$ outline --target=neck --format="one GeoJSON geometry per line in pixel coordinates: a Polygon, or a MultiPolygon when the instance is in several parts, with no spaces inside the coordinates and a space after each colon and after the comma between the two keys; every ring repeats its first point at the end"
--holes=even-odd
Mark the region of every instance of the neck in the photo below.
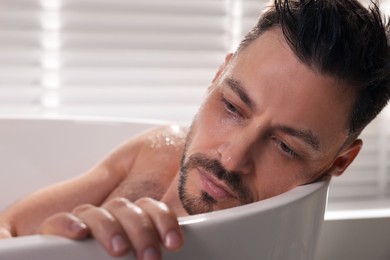
{"type": "Polygon", "coordinates": [[[188,214],[183,207],[179,197],[178,191],[179,181],[179,175],[180,173],[178,172],[172,181],[170,185],[165,193],[161,199],[161,202],[163,202],[169,206],[174,212],[178,217],[185,216],[189,215],[188,214]]]}

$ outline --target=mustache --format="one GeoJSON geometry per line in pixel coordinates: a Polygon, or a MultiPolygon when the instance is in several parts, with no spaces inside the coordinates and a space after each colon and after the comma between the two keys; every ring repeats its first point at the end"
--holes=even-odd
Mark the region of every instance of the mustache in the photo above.
{"type": "Polygon", "coordinates": [[[184,166],[188,173],[188,169],[195,168],[201,168],[210,173],[218,179],[224,182],[231,190],[237,194],[239,200],[244,204],[246,204],[254,202],[253,196],[247,187],[243,184],[241,174],[235,171],[228,171],[221,163],[221,162],[215,159],[211,159],[206,156],[202,154],[194,154],[189,157],[187,162],[184,166]]]}

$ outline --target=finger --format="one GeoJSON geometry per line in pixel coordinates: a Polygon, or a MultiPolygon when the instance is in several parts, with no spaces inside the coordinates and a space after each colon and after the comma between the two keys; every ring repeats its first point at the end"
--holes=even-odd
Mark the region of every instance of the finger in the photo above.
{"type": "Polygon", "coordinates": [[[161,259],[161,252],[159,235],[151,219],[143,209],[123,198],[118,198],[110,201],[103,205],[121,224],[125,231],[132,245],[138,259],[161,259]]]}
{"type": "Polygon", "coordinates": [[[76,216],[88,226],[93,237],[103,246],[110,255],[115,256],[120,256],[126,254],[130,250],[131,246],[128,240],[125,232],[118,221],[108,211],[103,208],[100,208],[87,204],[76,207],[72,212],[76,216]]]}
{"type": "Polygon", "coordinates": [[[61,212],[62,213],[57,213],[48,218],[42,223],[38,229],[37,233],[41,234],[62,236],[68,238],[78,240],[85,238],[89,235],[89,230],[86,224],[82,222],[79,218],[69,213],[61,212]]]}
{"type": "Polygon", "coordinates": [[[148,214],[151,218],[159,233],[161,240],[166,248],[170,250],[176,250],[180,248],[183,244],[183,235],[176,216],[174,212],[164,203],[148,198],[142,198],[137,201],[136,204],[143,208],[148,214]]]}
{"type": "Polygon", "coordinates": [[[0,228],[0,239],[11,238],[12,236],[12,235],[9,229],[5,228],[0,228]]]}

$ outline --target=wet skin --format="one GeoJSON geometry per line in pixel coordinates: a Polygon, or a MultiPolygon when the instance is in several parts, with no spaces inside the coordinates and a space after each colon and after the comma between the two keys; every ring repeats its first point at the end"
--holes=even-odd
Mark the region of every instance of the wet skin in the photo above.
{"type": "Polygon", "coordinates": [[[303,184],[310,183],[324,174],[337,175],[341,174],[358,152],[361,144],[359,140],[350,146],[344,146],[348,133],[348,118],[353,100],[353,93],[347,92],[341,81],[321,75],[299,61],[289,47],[278,28],[267,32],[235,56],[228,56],[209,89],[206,97],[192,125],[185,150],[185,165],[189,162],[191,157],[213,160],[234,176],[232,182],[221,181],[217,176],[221,169],[214,171],[206,164],[199,163],[184,172],[182,197],[190,204],[185,208],[192,213],[223,209],[271,197],[303,184]]]}
{"type": "Polygon", "coordinates": [[[322,75],[299,61],[288,46],[278,28],[266,32],[234,56],[229,54],[217,73],[196,116],[186,138],[186,131],[177,128],[163,127],[143,133],[123,144],[95,167],[79,177],[41,190],[15,204],[0,215],[0,238],[38,233],[59,235],[73,239],[82,239],[92,235],[111,255],[118,256],[133,250],[138,259],[161,259],[161,245],[169,250],[177,250],[184,242],[177,220],[178,216],[228,208],[271,197],[303,184],[312,182],[324,174],[335,176],[341,175],[359,152],[363,142],[357,140],[346,143],[348,135],[348,119],[354,95],[345,89],[342,81],[322,75]]]}

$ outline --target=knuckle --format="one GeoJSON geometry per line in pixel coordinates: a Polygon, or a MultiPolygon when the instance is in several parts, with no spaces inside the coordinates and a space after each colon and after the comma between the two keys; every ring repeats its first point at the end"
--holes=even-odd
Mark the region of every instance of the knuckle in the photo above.
{"type": "Polygon", "coordinates": [[[142,216],[143,212],[142,207],[139,206],[135,203],[130,202],[130,201],[125,198],[116,198],[112,200],[111,200],[104,205],[103,208],[104,208],[111,212],[126,212],[132,214],[139,215],[141,214],[142,216]]]}
{"type": "Polygon", "coordinates": [[[149,204],[151,204],[155,202],[156,201],[152,199],[147,197],[143,197],[139,199],[134,203],[139,206],[143,206],[149,204]]]}
{"type": "Polygon", "coordinates": [[[151,210],[154,213],[152,214],[157,214],[170,215],[173,213],[172,211],[165,203],[155,200],[154,199],[145,197],[146,198],[141,198],[135,202],[136,205],[143,208],[151,210]]]}
{"type": "Polygon", "coordinates": [[[135,204],[141,208],[143,210],[144,214],[147,214],[154,223],[159,227],[168,225],[169,226],[174,226],[178,225],[177,219],[176,215],[171,208],[164,203],[159,201],[154,200],[150,198],[142,198],[138,200],[137,200],[135,204]]]}
{"type": "Polygon", "coordinates": [[[154,226],[149,219],[149,218],[144,217],[144,219],[143,217],[140,225],[140,229],[141,229],[146,232],[150,232],[154,230],[154,226]]]}
{"type": "Polygon", "coordinates": [[[105,207],[110,208],[117,208],[128,207],[129,203],[130,203],[127,199],[122,197],[117,197],[119,198],[115,198],[109,201],[105,204],[105,207]]]}
{"type": "Polygon", "coordinates": [[[143,219],[139,225],[137,227],[135,231],[136,237],[147,237],[151,240],[156,240],[157,236],[158,238],[157,232],[153,224],[147,219],[143,219]]]}
{"type": "Polygon", "coordinates": [[[162,202],[157,202],[156,204],[162,213],[168,214],[169,215],[173,214],[172,210],[164,203],[162,202]]]}
{"type": "Polygon", "coordinates": [[[96,224],[96,230],[101,231],[99,232],[111,233],[108,231],[112,230],[116,230],[117,229],[115,223],[112,219],[108,218],[101,218],[96,224]]]}
{"type": "Polygon", "coordinates": [[[73,217],[73,215],[71,213],[67,212],[60,212],[56,213],[50,216],[46,219],[47,221],[51,220],[62,219],[66,219],[70,218],[69,219],[73,217]]]}
{"type": "Polygon", "coordinates": [[[74,215],[78,215],[90,210],[91,210],[96,207],[92,206],[94,205],[88,204],[81,204],[83,205],[76,206],[72,211],[72,212],[74,215]]]}
{"type": "Polygon", "coordinates": [[[96,234],[97,231],[99,234],[106,234],[108,235],[117,231],[120,230],[120,226],[118,222],[112,214],[108,211],[102,208],[95,208],[92,215],[91,213],[90,215],[85,217],[85,220],[89,223],[93,233],[96,234]]]}

